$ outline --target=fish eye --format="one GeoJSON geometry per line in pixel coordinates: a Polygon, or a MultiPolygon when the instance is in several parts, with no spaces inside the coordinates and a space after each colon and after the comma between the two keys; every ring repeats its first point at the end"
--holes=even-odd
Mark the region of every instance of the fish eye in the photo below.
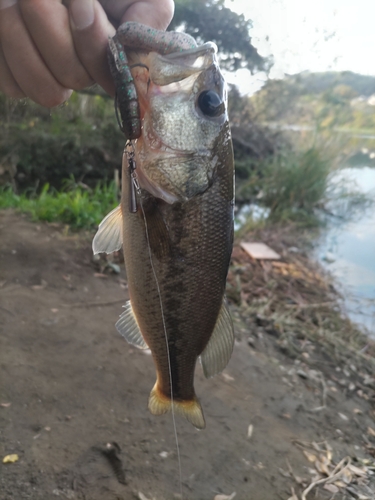
{"type": "Polygon", "coordinates": [[[212,90],[202,91],[198,98],[198,105],[203,114],[210,117],[216,117],[221,115],[224,111],[224,103],[219,95],[214,91],[212,90]]]}

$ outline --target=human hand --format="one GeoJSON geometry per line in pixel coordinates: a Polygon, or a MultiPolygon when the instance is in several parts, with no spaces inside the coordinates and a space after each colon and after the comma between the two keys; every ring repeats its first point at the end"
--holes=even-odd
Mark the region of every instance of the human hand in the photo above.
{"type": "Polygon", "coordinates": [[[107,61],[108,38],[114,35],[117,27],[125,21],[134,21],[149,25],[158,29],[166,29],[173,15],[173,0],[9,0],[0,0],[0,90],[10,97],[18,98],[29,97],[38,104],[51,108],[65,102],[74,90],[79,90],[96,82],[112,96],[115,91],[107,61]]]}

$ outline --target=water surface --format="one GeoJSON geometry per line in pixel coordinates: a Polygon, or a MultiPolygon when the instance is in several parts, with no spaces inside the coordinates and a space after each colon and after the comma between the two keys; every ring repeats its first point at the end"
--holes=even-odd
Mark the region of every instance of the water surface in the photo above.
{"type": "MultiPolygon", "coordinates": [[[[317,250],[318,258],[337,280],[339,287],[345,298],[344,305],[349,316],[352,320],[365,326],[371,336],[375,337],[375,205],[370,208],[363,210],[348,221],[341,221],[335,218],[329,222],[327,230],[320,241],[317,250]]],[[[353,188],[357,187],[361,192],[375,197],[375,168],[365,167],[342,169],[331,182],[337,183],[343,179],[348,181],[353,188]]]]}

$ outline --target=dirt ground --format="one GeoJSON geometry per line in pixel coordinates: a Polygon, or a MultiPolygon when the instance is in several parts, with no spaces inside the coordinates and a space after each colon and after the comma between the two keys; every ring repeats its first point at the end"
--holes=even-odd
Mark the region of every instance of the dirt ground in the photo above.
{"type": "MultiPolygon", "coordinates": [[[[88,235],[65,235],[62,227],[31,222],[24,216],[2,210],[0,219],[0,500],[51,500],[61,498],[96,500],[145,499],[181,499],[176,448],[171,414],[154,418],[147,410],[148,395],[156,380],[151,356],[128,345],[113,327],[127,298],[125,275],[100,274],[93,259],[88,235]],[[17,453],[18,461],[3,464],[4,457],[17,453]]],[[[197,368],[196,389],[205,413],[207,428],[199,432],[181,417],[176,418],[182,469],[182,493],[185,500],[213,500],[216,495],[237,493],[235,499],[268,500],[298,498],[313,479],[326,477],[342,459],[349,457],[357,470],[347,468],[337,485],[322,483],[306,495],[308,499],[375,498],[374,465],[375,445],[374,378],[361,372],[361,366],[340,364],[306,341],[301,357],[292,359],[283,353],[276,336],[243,317],[233,308],[237,340],[231,361],[224,373],[210,380],[204,379],[201,368],[197,368]],[[324,456],[328,472],[323,468],[324,456]]]]}

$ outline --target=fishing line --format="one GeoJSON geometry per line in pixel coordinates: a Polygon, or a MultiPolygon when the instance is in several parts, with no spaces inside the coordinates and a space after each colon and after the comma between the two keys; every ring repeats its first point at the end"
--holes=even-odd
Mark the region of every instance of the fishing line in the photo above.
{"type": "MultiPolygon", "coordinates": [[[[138,198],[143,216],[145,227],[146,240],[150,262],[157,289],[159,300],[166,345],[170,385],[171,409],[177,454],[179,473],[179,477],[181,500],[183,500],[182,481],[182,473],[181,460],[175,415],[173,391],[172,375],[170,355],[168,343],[168,339],[161,293],[159,283],[153,262],[149,238],[148,226],[142,200],[140,194],[141,194],[137,176],[134,168],[131,170],[130,183],[133,183],[138,195],[138,198]]],[[[132,142],[131,144],[134,151],[134,148],[132,142]]]]}

